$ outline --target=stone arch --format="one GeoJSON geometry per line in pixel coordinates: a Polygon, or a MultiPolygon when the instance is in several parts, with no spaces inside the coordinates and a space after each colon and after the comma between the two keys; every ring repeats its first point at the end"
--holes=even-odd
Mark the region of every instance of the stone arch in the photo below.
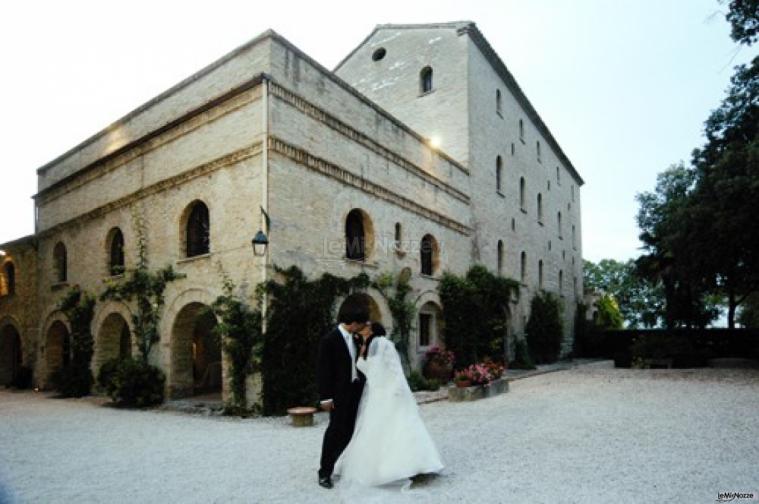
{"type": "Polygon", "coordinates": [[[167,369],[167,380],[168,394],[170,398],[188,397],[200,393],[214,393],[221,392],[223,383],[222,355],[220,341],[211,333],[217,322],[215,316],[208,309],[211,303],[210,299],[199,300],[210,296],[198,296],[196,293],[205,291],[195,290],[181,294],[175,301],[170,312],[174,314],[171,324],[167,369]]]}
{"type": "Polygon", "coordinates": [[[0,324],[0,385],[10,385],[15,379],[23,363],[22,340],[16,325],[9,322],[4,324],[0,324]]]}
{"type": "Polygon", "coordinates": [[[106,361],[117,358],[125,358],[133,356],[134,344],[131,330],[128,321],[122,314],[117,311],[112,311],[104,317],[102,321],[97,327],[95,342],[95,348],[92,367],[93,374],[97,376],[101,367],[106,361]]]}

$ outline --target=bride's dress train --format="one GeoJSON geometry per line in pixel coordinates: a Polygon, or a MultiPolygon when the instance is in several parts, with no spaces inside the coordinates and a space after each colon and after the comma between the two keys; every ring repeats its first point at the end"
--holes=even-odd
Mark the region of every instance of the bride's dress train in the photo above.
{"type": "Polygon", "coordinates": [[[418,474],[438,473],[444,468],[438,451],[421,418],[418,406],[405,378],[399,356],[393,343],[384,337],[377,337],[372,340],[366,360],[360,357],[356,365],[366,376],[367,380],[360,402],[354,433],[350,442],[336,463],[335,473],[341,475],[341,487],[345,484],[362,487],[376,486],[406,480],[418,474]]]}

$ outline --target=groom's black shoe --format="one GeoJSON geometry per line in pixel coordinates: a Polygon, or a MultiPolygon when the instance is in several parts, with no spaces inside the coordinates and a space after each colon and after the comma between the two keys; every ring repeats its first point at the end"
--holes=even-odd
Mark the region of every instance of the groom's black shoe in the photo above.
{"type": "Polygon", "coordinates": [[[333,484],[331,479],[328,475],[327,477],[319,477],[319,485],[325,488],[329,489],[333,488],[333,484]]]}

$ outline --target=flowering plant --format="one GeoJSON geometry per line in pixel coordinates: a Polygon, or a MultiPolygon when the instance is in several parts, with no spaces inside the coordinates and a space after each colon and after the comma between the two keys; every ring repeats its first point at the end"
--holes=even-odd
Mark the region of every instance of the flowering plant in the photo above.
{"type": "Polygon", "coordinates": [[[473,385],[488,385],[495,380],[501,377],[504,371],[504,367],[492,361],[485,361],[487,362],[476,363],[456,372],[455,381],[469,381],[473,385]]]}
{"type": "Polygon", "coordinates": [[[433,346],[426,352],[425,356],[426,362],[436,362],[442,365],[448,366],[452,366],[455,360],[455,356],[453,352],[444,350],[437,346],[433,346]]]}

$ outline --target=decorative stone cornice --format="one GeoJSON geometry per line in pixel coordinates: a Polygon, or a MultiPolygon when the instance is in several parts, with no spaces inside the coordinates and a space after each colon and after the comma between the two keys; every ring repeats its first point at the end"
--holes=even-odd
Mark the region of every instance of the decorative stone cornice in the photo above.
{"type": "Polygon", "coordinates": [[[80,215],[39,232],[36,237],[43,238],[68,228],[81,225],[120,208],[126,207],[138,201],[180,185],[197,178],[202,177],[226,167],[234,165],[261,153],[263,144],[259,141],[245,148],[236,151],[186,171],[153,184],[80,215]]]}
{"type": "MultiPolygon", "coordinates": [[[[443,191],[462,202],[469,204],[470,200],[468,195],[451,185],[441,180],[410,161],[387,148],[367,135],[355,129],[299,95],[283,87],[272,80],[270,86],[270,94],[295,108],[304,114],[326,125],[351,140],[361,145],[405,170],[410,174],[419,178],[443,191]]],[[[462,167],[457,167],[463,171],[469,173],[462,167]]]]}
{"type": "Polygon", "coordinates": [[[269,150],[282,155],[316,172],[333,179],[345,185],[358,189],[423,217],[455,231],[468,237],[472,230],[467,226],[436,211],[428,208],[408,198],[355,174],[344,168],[311,154],[276,137],[270,136],[268,140],[269,150]]]}

